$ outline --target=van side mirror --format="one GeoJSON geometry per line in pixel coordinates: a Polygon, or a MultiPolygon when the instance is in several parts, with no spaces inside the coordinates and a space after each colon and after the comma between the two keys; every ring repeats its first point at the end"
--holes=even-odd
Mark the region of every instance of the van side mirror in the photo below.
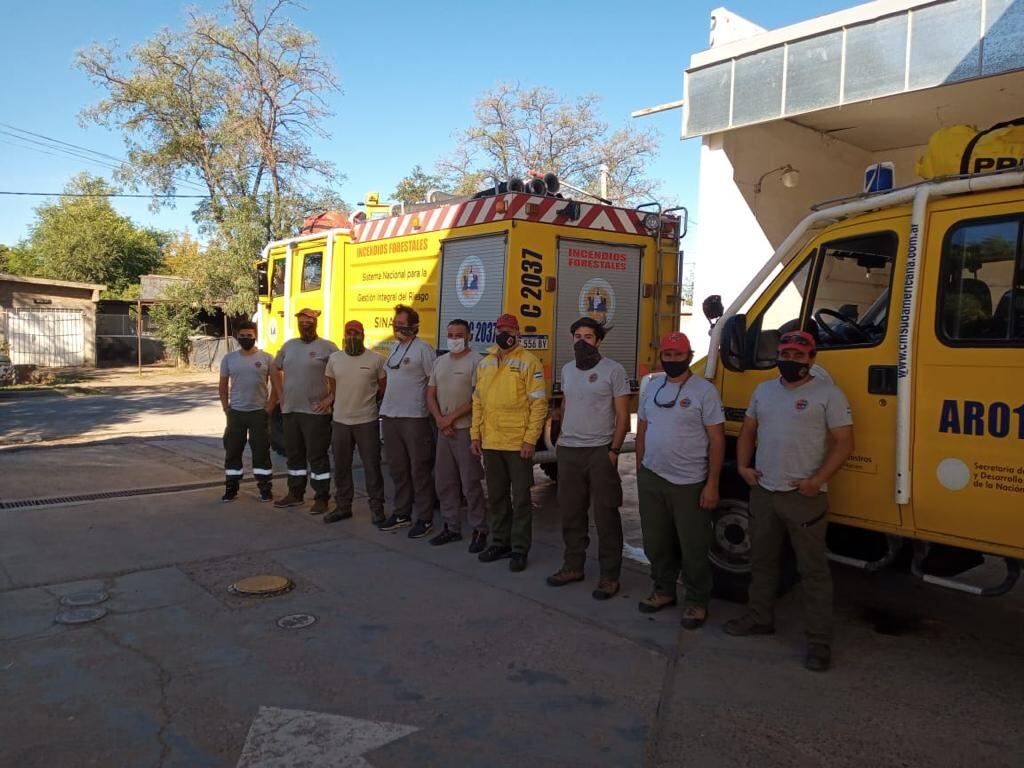
{"type": "Polygon", "coordinates": [[[752,367],[758,370],[767,370],[776,367],[777,363],[777,349],[781,335],[781,331],[772,329],[774,330],[763,330],[758,333],[754,353],[754,358],[752,362],[752,367]]]}
{"type": "Polygon", "coordinates": [[[702,303],[702,311],[706,318],[713,327],[716,321],[724,315],[724,307],[720,295],[711,295],[704,299],[702,303]]]}
{"type": "Polygon", "coordinates": [[[745,314],[736,314],[725,321],[720,339],[719,355],[723,365],[728,370],[734,372],[742,372],[745,368],[746,326],[746,319],[745,314]]]}
{"type": "Polygon", "coordinates": [[[268,296],[269,292],[269,288],[267,268],[265,264],[262,264],[257,267],[258,295],[261,296],[268,296]]]}

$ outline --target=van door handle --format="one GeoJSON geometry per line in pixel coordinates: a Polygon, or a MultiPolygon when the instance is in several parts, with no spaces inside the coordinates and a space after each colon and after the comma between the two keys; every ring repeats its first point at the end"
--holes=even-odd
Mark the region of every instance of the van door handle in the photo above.
{"type": "Polygon", "coordinates": [[[876,365],[868,367],[868,394],[885,395],[897,395],[897,367],[894,365],[876,365]]]}

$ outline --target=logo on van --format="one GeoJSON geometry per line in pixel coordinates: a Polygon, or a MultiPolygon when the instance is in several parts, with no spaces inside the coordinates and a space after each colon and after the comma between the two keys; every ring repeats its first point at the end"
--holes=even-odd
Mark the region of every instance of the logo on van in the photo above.
{"type": "Polygon", "coordinates": [[[455,291],[460,303],[467,308],[475,306],[482,298],[485,287],[485,270],[482,262],[478,256],[468,256],[462,262],[457,271],[455,281],[455,291]]]}
{"type": "Polygon", "coordinates": [[[591,318],[600,323],[606,324],[611,322],[615,313],[616,299],[614,291],[608,282],[600,278],[592,278],[583,285],[580,293],[578,307],[580,314],[591,318]]]}

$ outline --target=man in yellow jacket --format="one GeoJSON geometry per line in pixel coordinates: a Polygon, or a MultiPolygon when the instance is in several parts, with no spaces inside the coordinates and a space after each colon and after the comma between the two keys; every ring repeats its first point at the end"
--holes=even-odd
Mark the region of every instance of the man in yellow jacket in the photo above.
{"type": "Polygon", "coordinates": [[[525,570],[532,537],[532,510],[530,493],[533,477],[533,457],[547,414],[546,389],[542,365],[535,356],[520,346],[518,318],[504,313],[496,321],[496,347],[477,366],[470,433],[472,453],[483,456],[491,520],[492,544],[477,556],[481,562],[491,562],[508,557],[510,571],[519,572],[525,570]]]}

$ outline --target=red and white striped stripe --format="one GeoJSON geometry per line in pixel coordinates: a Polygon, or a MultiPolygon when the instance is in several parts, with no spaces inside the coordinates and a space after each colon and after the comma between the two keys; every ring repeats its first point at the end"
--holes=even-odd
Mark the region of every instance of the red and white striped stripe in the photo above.
{"type": "Polygon", "coordinates": [[[598,204],[579,203],[579,217],[574,221],[569,221],[562,212],[569,201],[557,198],[536,196],[520,193],[502,194],[438,207],[429,210],[365,221],[353,227],[353,241],[363,243],[376,240],[458,228],[503,220],[532,221],[576,228],[636,235],[649,235],[642,222],[642,214],[634,210],[598,204]],[[504,211],[499,211],[498,201],[504,202],[504,211]]]}

